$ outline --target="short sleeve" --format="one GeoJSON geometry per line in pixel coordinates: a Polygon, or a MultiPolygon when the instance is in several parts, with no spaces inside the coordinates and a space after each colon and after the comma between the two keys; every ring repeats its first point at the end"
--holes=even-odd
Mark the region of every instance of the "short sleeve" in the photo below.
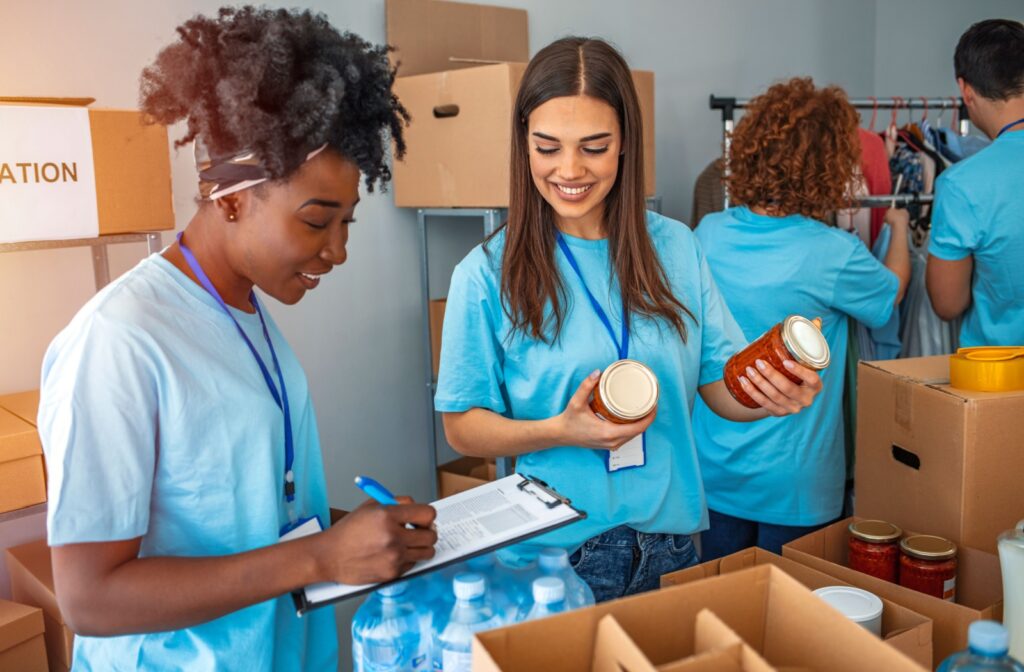
{"type": "Polygon", "coordinates": [[[746,347],[747,342],[740,328],[735,320],[715,282],[706,259],[698,246],[698,252],[701,294],[701,361],[698,387],[722,379],[725,364],[732,355],[746,347]]]}
{"type": "Polygon", "coordinates": [[[95,314],[78,323],[73,322],[50,347],[44,359],[38,424],[48,471],[48,538],[50,545],[134,539],[147,533],[156,458],[158,399],[155,369],[145,347],[146,337],[132,328],[95,314]]]}
{"type": "Polygon", "coordinates": [[[975,218],[970,200],[964,194],[952,181],[940,179],[936,192],[928,252],[939,259],[950,261],[962,260],[974,252],[980,244],[981,231],[975,218]]]}
{"type": "Polygon", "coordinates": [[[454,270],[445,310],[438,382],[435,398],[435,409],[440,412],[461,412],[475,408],[483,408],[502,414],[506,409],[502,388],[504,383],[502,350],[497,333],[497,325],[500,318],[500,297],[496,289],[489,290],[483,279],[473,275],[464,262],[454,270]]]}
{"type": "Polygon", "coordinates": [[[834,284],[832,307],[851,316],[869,328],[880,328],[888,322],[895,307],[899,286],[899,280],[896,275],[883,265],[866,247],[857,240],[853,240],[850,251],[834,284]]]}

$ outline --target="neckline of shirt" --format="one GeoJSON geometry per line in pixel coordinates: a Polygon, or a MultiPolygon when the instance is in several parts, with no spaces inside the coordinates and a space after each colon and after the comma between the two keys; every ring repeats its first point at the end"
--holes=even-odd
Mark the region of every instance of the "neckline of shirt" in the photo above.
{"type": "Polygon", "coordinates": [[[607,249],[610,240],[607,237],[599,239],[587,239],[579,237],[563,232],[560,233],[571,247],[585,249],[607,249]]]}
{"type": "MultiPolygon", "coordinates": [[[[223,310],[213,297],[205,289],[195,282],[170,261],[163,257],[161,253],[154,253],[148,258],[157,268],[166,273],[186,293],[203,305],[203,307],[212,311],[219,316],[224,316],[223,310]]],[[[260,322],[257,313],[250,313],[228,306],[233,317],[241,323],[255,326],[259,326],[260,322]]]]}
{"type": "Polygon", "coordinates": [[[736,206],[731,209],[732,213],[735,218],[745,222],[757,224],[768,223],[774,224],[791,223],[797,223],[809,219],[799,213],[778,217],[758,214],[754,212],[747,206],[736,206]]]}

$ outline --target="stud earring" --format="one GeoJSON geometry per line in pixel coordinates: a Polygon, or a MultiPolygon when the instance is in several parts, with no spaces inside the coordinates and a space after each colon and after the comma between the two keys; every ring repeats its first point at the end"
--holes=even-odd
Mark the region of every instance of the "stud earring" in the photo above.
{"type": "Polygon", "coordinates": [[[229,221],[233,222],[237,220],[237,215],[234,213],[229,213],[227,217],[228,221],[229,221]]]}

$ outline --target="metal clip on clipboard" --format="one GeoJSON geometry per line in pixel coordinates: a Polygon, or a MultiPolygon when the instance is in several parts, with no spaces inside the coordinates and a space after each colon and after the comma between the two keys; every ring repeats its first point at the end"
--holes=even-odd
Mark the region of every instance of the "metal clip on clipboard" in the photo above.
{"type": "Polygon", "coordinates": [[[548,509],[552,509],[562,505],[571,506],[571,500],[561,495],[555,491],[544,481],[535,477],[527,475],[521,475],[524,479],[517,486],[520,491],[525,492],[532,495],[544,504],[548,509]]]}

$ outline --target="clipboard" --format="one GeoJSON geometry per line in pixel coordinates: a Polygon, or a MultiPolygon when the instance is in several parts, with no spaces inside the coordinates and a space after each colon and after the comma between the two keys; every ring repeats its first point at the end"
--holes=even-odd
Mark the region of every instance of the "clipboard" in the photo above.
{"type": "Polygon", "coordinates": [[[438,532],[435,558],[417,564],[400,577],[391,581],[357,586],[333,583],[313,584],[291,594],[297,613],[301,616],[315,609],[368,593],[390,584],[406,580],[543,534],[586,518],[586,513],[573,507],[570,501],[541,480],[528,475],[515,474],[431,503],[439,513],[435,522],[438,532]]]}

